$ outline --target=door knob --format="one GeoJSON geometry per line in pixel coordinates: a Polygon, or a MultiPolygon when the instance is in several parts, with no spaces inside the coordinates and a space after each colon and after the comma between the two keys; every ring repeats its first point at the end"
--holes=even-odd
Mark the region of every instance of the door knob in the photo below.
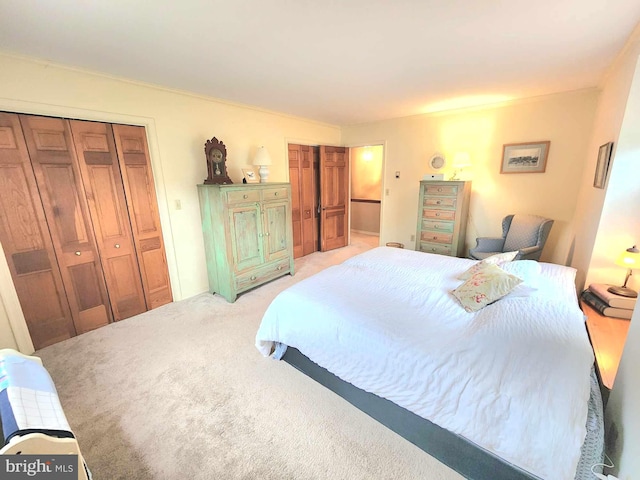
{"type": "Polygon", "coordinates": [[[81,252],[80,251],[76,251],[75,254],[75,255],[80,256],[81,254],[81,252]]]}
{"type": "Polygon", "coordinates": [[[120,244],[115,244],[115,248],[117,249],[120,248],[120,244]]]}

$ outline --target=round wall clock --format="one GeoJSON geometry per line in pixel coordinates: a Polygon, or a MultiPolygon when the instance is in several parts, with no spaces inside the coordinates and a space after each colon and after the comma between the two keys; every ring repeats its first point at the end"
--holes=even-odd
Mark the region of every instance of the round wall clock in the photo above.
{"type": "Polygon", "coordinates": [[[444,167],[446,162],[444,156],[440,154],[434,154],[431,158],[429,162],[430,166],[435,170],[439,170],[443,168],[444,167]]]}

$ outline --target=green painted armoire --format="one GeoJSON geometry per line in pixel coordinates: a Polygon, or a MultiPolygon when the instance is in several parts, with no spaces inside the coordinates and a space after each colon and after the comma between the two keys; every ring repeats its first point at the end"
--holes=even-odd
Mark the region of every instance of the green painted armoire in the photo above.
{"type": "Polygon", "coordinates": [[[238,294],[286,274],[294,274],[291,198],[290,183],[262,183],[260,184],[214,185],[198,185],[210,293],[220,293],[228,302],[234,302],[238,294]]]}

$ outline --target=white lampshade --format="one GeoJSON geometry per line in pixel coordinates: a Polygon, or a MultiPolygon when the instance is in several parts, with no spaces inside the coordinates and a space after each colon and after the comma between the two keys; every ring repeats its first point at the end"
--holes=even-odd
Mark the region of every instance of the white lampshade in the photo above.
{"type": "Polygon", "coordinates": [[[453,165],[454,167],[459,169],[471,166],[470,155],[466,152],[459,152],[454,155],[453,165]]]}
{"type": "Polygon", "coordinates": [[[260,146],[257,150],[254,159],[253,164],[260,166],[259,170],[260,180],[261,183],[266,183],[269,175],[269,171],[267,166],[272,164],[271,158],[267,150],[264,146],[260,146]]]}
{"type": "Polygon", "coordinates": [[[272,161],[268,151],[264,146],[260,146],[257,150],[254,158],[253,165],[271,165],[272,161]]]}

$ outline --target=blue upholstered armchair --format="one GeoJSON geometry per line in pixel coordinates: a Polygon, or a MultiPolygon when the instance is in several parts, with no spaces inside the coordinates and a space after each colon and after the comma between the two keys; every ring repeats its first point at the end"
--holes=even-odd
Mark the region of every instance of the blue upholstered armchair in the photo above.
{"type": "Polygon", "coordinates": [[[542,251],[554,221],[546,218],[534,215],[508,215],[502,221],[502,237],[478,237],[476,247],[469,250],[470,258],[480,260],[497,253],[515,251],[519,252],[514,260],[539,260],[542,251]]]}

